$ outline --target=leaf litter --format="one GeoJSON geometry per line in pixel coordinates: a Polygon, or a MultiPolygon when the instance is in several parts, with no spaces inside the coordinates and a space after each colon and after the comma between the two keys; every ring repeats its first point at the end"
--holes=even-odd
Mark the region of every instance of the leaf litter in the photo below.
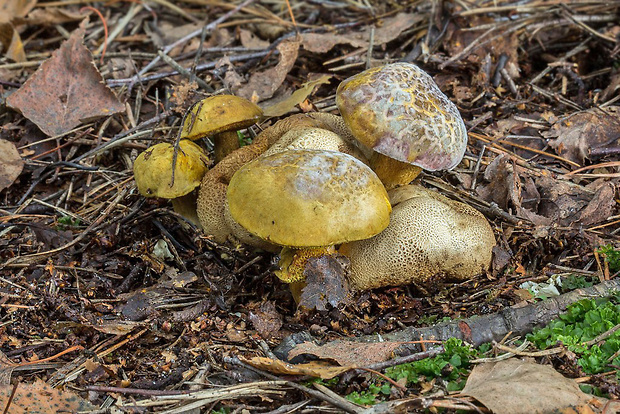
{"type": "MultiPolygon", "coordinates": [[[[139,10],[134,21],[124,20],[127,4],[103,5],[105,23],[115,30],[99,73],[90,54],[105,42],[103,21],[82,22],[78,6],[41,7],[35,2],[11,2],[0,2],[5,33],[0,64],[0,97],[23,115],[0,106],[0,138],[16,147],[26,163],[5,173],[0,160],[0,179],[7,184],[0,194],[0,295],[10,321],[0,328],[0,349],[12,360],[36,361],[79,345],[96,353],[62,353],[57,363],[10,371],[13,381],[34,383],[37,376],[53,387],[76,386],[98,406],[110,395],[132,394],[132,403],[148,405],[161,392],[171,393],[167,405],[216,404],[217,410],[236,409],[250,403],[269,410],[309,396],[345,410],[353,409],[341,401],[303,388],[293,392],[278,382],[267,386],[253,374],[228,363],[230,355],[244,357],[264,372],[343,379],[334,389],[340,395],[369,390],[375,377],[346,370],[366,363],[389,364],[397,341],[370,343],[345,341],[365,334],[377,339],[441,321],[468,338],[479,338],[478,325],[466,322],[471,315],[493,315],[534,300],[518,288],[524,281],[541,282],[556,274],[566,279],[575,273],[596,281],[615,277],[598,246],[618,246],[618,192],[617,75],[611,62],[617,57],[618,9],[614,5],[568,4],[561,10],[553,4],[530,3],[464,7],[458,4],[403,3],[399,9],[388,3],[291,3],[298,26],[294,28],[284,8],[251,1],[193,9],[208,22],[222,18],[217,29],[210,25],[201,44],[200,35],[182,40],[203,27],[187,17],[190,7],[161,2],[139,10]],[[366,68],[397,60],[413,61],[429,71],[441,88],[457,103],[468,126],[470,138],[466,160],[452,172],[424,174],[420,182],[475,206],[491,220],[498,240],[492,273],[458,284],[447,283],[420,290],[412,286],[351,293],[346,286],[346,268],[322,263],[309,269],[309,282],[301,296],[306,312],[298,312],[290,294],[273,276],[273,256],[236,246],[218,245],[191,227],[181,226],[165,201],[136,197],[130,173],[132,159],[154,139],[174,141],[178,116],[206,92],[193,86],[197,76],[218,92],[227,89],[261,103],[272,117],[315,110],[334,112],[334,93],[339,81],[366,68]],[[307,368],[274,358],[270,351],[290,342],[290,354],[336,361],[346,367],[314,362],[307,368]],[[215,387],[200,402],[187,402],[181,392],[206,388],[206,376],[215,387]],[[155,60],[161,48],[190,74],[178,74],[173,66],[155,60]],[[165,239],[171,254],[159,259],[153,250],[156,240],[165,239]],[[67,134],[63,139],[45,140],[28,119],[50,137],[67,134]],[[117,146],[98,152],[102,141],[114,141],[117,146]],[[241,391],[227,386],[240,380],[248,386],[241,391]],[[29,63],[51,55],[37,70],[29,63]],[[75,158],[94,148],[96,156],[75,158]],[[70,36],[64,43],[57,29],[70,36]],[[37,33],[24,42],[23,33],[37,33]]],[[[464,410],[480,409],[477,401],[462,405],[433,380],[409,387],[409,395],[421,394],[425,405],[464,410]]],[[[580,371],[567,353],[552,361],[539,357],[537,366],[572,377],[580,371]]],[[[492,398],[507,395],[485,380],[478,401],[493,410],[492,398]]],[[[618,386],[609,375],[589,379],[617,398],[618,386]]],[[[535,410],[545,388],[538,386],[532,399],[521,404],[535,410]]],[[[521,386],[505,374],[494,386],[521,386]]],[[[125,410],[128,400],[119,397],[112,405],[125,410]]],[[[564,395],[582,398],[572,385],[564,395]]],[[[242,131],[246,139],[259,130],[242,131]]],[[[403,395],[393,391],[394,403],[403,395]]],[[[260,129],[276,121],[268,118],[260,129]]]]}

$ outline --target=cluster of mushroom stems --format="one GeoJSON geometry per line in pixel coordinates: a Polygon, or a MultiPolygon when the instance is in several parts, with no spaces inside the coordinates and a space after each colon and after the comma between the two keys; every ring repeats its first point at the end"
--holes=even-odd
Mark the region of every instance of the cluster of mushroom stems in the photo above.
{"type": "Polygon", "coordinates": [[[343,81],[337,89],[336,101],[341,116],[317,112],[292,115],[277,122],[257,135],[250,145],[239,147],[238,132],[262,119],[261,109],[245,99],[228,95],[214,96],[201,101],[189,110],[183,122],[178,149],[173,144],[161,143],[149,148],[136,159],[134,170],[138,190],[143,196],[171,198],[177,211],[196,223],[217,242],[242,244],[280,253],[280,270],[275,273],[283,281],[295,284],[303,283],[305,263],[311,257],[340,253],[351,260],[349,283],[356,290],[413,283],[419,286],[446,278],[465,280],[488,269],[495,241],[492,229],[484,216],[472,207],[411,183],[422,169],[433,171],[453,168],[461,162],[467,142],[466,129],[457,108],[439,89],[430,76],[416,66],[408,63],[397,63],[367,70],[343,81]],[[209,136],[214,142],[215,165],[209,170],[206,152],[192,141],[209,136]]]}

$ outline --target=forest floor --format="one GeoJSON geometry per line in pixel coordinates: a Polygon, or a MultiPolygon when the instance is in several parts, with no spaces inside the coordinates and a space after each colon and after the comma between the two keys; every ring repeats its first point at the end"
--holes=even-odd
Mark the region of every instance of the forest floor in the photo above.
{"type": "MultiPolygon", "coordinates": [[[[549,290],[537,294],[523,282],[539,288],[553,276],[577,287],[597,285],[596,296],[606,296],[617,281],[620,217],[618,182],[620,175],[620,107],[620,2],[573,1],[469,2],[343,0],[235,1],[196,0],[137,2],[49,2],[0,0],[0,371],[0,409],[12,413],[29,406],[62,402],[69,412],[363,412],[436,409],[490,412],[493,403],[450,389],[450,368],[464,381],[471,370],[457,371],[460,343],[434,379],[429,373],[408,381],[385,379],[380,372],[404,359],[378,367],[393,356],[394,347],[376,342],[322,349],[328,365],[313,361],[305,371],[279,362],[295,344],[312,340],[321,345],[363,336],[405,341],[448,339],[439,334],[421,336],[413,330],[442,322],[451,329],[457,324],[462,340],[480,336],[500,343],[475,355],[484,359],[506,351],[535,358],[535,364],[597,388],[607,400],[620,398],[617,375],[588,375],[567,348],[546,355],[515,351],[515,339],[562,311],[544,305],[554,300],[549,290]],[[287,115],[314,111],[338,113],[334,97],[339,82],[365,69],[400,60],[423,67],[459,109],[468,129],[469,142],[464,160],[454,170],[421,174],[416,182],[479,209],[491,223],[497,242],[490,271],[465,282],[383,288],[351,294],[344,304],[299,312],[289,290],[273,273],[278,256],[240,246],[217,244],[197,228],[181,222],[168,201],[140,196],[131,169],[138,154],[156,142],[175,142],[184,113],[197,101],[212,94],[231,93],[257,102],[270,116],[244,133],[247,139],[287,115]],[[485,336],[489,325],[464,334],[463,323],[517,309],[529,310],[525,331],[485,336]],[[338,361],[344,352],[362,356],[338,361]]],[[[430,342],[400,355],[436,356],[443,352],[430,342]]],[[[572,413],[604,409],[589,400],[572,413]]]]}

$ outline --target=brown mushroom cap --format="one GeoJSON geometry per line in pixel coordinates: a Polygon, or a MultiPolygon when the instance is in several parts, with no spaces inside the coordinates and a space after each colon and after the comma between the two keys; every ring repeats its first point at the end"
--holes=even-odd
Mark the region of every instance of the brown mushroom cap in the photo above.
{"type": "Polygon", "coordinates": [[[305,149],[285,151],[254,160],[237,171],[230,182],[227,193],[228,203],[232,217],[247,230],[272,243],[292,247],[310,247],[327,246],[370,237],[387,226],[391,209],[384,187],[371,169],[350,155],[330,151],[305,149]]]}
{"type": "Polygon", "coordinates": [[[369,239],[344,244],[340,249],[340,253],[345,255],[351,260],[351,270],[350,281],[353,288],[360,290],[413,283],[421,285],[432,279],[446,277],[451,279],[464,280],[479,274],[490,266],[495,239],[491,228],[485,217],[475,209],[465,204],[451,200],[437,193],[418,186],[410,185],[395,189],[389,192],[393,208],[389,225],[383,232],[369,239]]]}
{"type": "Polygon", "coordinates": [[[336,102],[343,117],[355,137],[368,147],[384,155],[402,162],[412,164],[431,171],[453,168],[462,160],[467,142],[467,134],[465,126],[457,108],[441,91],[430,76],[415,65],[408,63],[396,63],[367,70],[347,79],[340,84],[337,91],[336,102]]]}
{"type": "Polygon", "coordinates": [[[196,188],[200,183],[207,170],[207,156],[200,146],[188,140],[180,140],[174,175],[174,183],[172,183],[172,163],[174,152],[174,146],[169,143],[159,143],[142,152],[136,159],[133,166],[134,176],[139,193],[146,197],[156,197],[172,199],[186,195],[196,188]]]}
{"type": "Polygon", "coordinates": [[[202,100],[195,104],[188,112],[185,117],[181,133],[181,138],[196,140],[203,137],[208,137],[226,131],[234,131],[246,128],[258,122],[263,117],[263,112],[261,108],[246,99],[232,95],[216,95],[202,100]]]}

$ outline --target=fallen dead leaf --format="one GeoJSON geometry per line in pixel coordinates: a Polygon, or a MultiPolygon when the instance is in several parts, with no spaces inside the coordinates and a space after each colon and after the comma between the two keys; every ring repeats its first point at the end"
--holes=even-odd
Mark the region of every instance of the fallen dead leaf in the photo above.
{"type": "Polygon", "coordinates": [[[240,360],[256,368],[276,374],[293,375],[307,375],[324,379],[330,379],[347,371],[355,367],[332,366],[324,362],[316,361],[308,363],[298,364],[292,364],[279,360],[263,357],[256,357],[249,359],[244,358],[240,356],[240,360]]]}
{"type": "Polygon", "coordinates": [[[388,360],[392,358],[394,350],[403,344],[400,342],[387,342],[367,343],[339,340],[335,340],[320,346],[312,342],[305,342],[295,346],[288,354],[288,358],[291,359],[302,354],[310,354],[318,357],[322,359],[329,359],[334,361],[343,366],[355,366],[362,367],[371,364],[388,360]]]}
{"type": "Polygon", "coordinates": [[[583,410],[588,408],[593,397],[581,391],[578,384],[574,380],[566,378],[549,366],[514,358],[503,361],[480,364],[472,370],[462,394],[474,397],[493,412],[507,414],[564,412],[568,413],[589,412],[583,410]]]}
{"type": "Polygon", "coordinates": [[[280,60],[276,66],[261,72],[254,73],[250,78],[248,83],[238,88],[235,92],[236,95],[249,99],[254,95],[258,96],[258,102],[272,97],[275,92],[281,85],[297,59],[300,42],[294,41],[286,41],[278,44],[277,49],[280,53],[280,60]]]}
{"type": "Polygon", "coordinates": [[[549,145],[556,150],[557,154],[582,165],[592,149],[602,148],[617,144],[620,133],[620,107],[612,106],[605,109],[595,108],[575,113],[559,120],[547,131],[543,134],[546,138],[550,138],[549,145]]]}
{"type": "MultiPolygon", "coordinates": [[[[305,33],[301,35],[302,45],[304,49],[314,53],[326,53],[338,44],[348,44],[353,47],[358,48],[364,48],[368,47],[372,29],[368,28],[361,31],[343,35],[330,33],[305,33]]],[[[389,42],[397,38],[401,33],[422,20],[421,15],[406,13],[400,13],[393,17],[384,19],[383,18],[381,26],[374,30],[374,45],[381,45],[389,42]]]]}
{"type": "Polygon", "coordinates": [[[24,162],[20,156],[17,149],[13,143],[2,139],[0,139],[0,154],[3,154],[0,158],[0,191],[11,186],[21,173],[24,166],[24,162]]]}
{"type": "Polygon", "coordinates": [[[105,84],[101,75],[95,66],[90,51],[82,44],[87,20],[84,20],[65,42],[52,55],[26,82],[20,89],[7,98],[7,104],[20,112],[34,123],[46,134],[52,136],[64,133],[84,122],[123,111],[125,107],[118,100],[114,94],[105,84]]]}
{"type": "Polygon", "coordinates": [[[15,62],[22,62],[26,61],[26,57],[23,44],[19,33],[11,23],[0,23],[0,43],[2,44],[5,56],[15,62]]]}
{"type": "Polygon", "coordinates": [[[306,309],[327,310],[327,303],[335,308],[346,301],[349,293],[349,286],[347,278],[350,263],[346,257],[341,255],[327,255],[316,258],[312,258],[308,259],[304,272],[305,280],[307,284],[302,291],[299,303],[299,308],[306,309]]]}
{"type": "Polygon", "coordinates": [[[276,117],[284,115],[288,113],[294,109],[296,105],[300,104],[312,93],[316,86],[328,83],[333,76],[331,75],[324,75],[317,79],[304,83],[299,89],[295,91],[287,98],[265,108],[264,109],[264,115],[268,117],[276,117]]]}
{"type": "Polygon", "coordinates": [[[7,406],[10,397],[13,393],[15,387],[11,384],[0,386],[0,406],[12,414],[46,414],[62,412],[71,412],[92,410],[96,408],[72,392],[59,390],[50,386],[38,378],[33,384],[18,384],[9,406],[7,406]]]}
{"type": "Polygon", "coordinates": [[[20,17],[25,17],[34,7],[37,3],[37,0],[0,0],[0,24],[5,23],[9,23],[14,19],[20,17]]]}
{"type": "Polygon", "coordinates": [[[265,339],[271,338],[278,333],[283,324],[282,316],[276,309],[274,302],[270,301],[267,301],[260,304],[257,310],[252,310],[249,314],[249,318],[255,328],[260,336],[265,339]]]}
{"type": "Polygon", "coordinates": [[[46,7],[44,8],[38,8],[33,10],[24,18],[16,19],[14,24],[25,24],[31,26],[39,25],[46,26],[78,21],[84,19],[84,14],[71,11],[63,8],[46,7]]]}

